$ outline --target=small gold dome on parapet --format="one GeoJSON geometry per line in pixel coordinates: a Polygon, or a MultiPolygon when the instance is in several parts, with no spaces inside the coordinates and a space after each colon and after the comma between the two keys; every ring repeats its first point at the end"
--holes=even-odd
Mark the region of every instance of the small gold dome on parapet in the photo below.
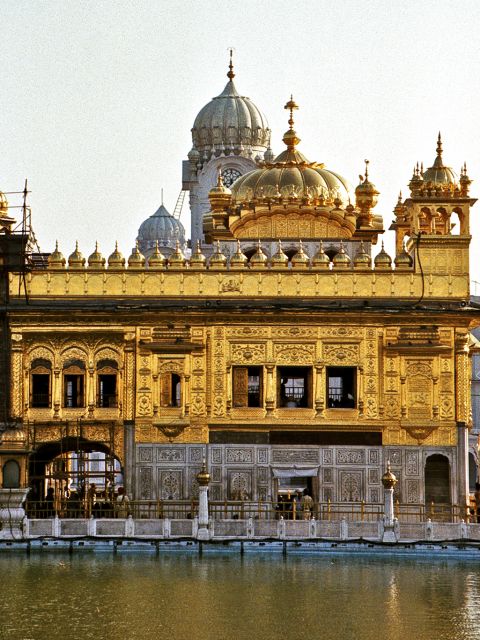
{"type": "Polygon", "coordinates": [[[83,269],[85,266],[85,259],[82,254],[79,250],[78,246],[78,242],[77,240],[74,252],[69,256],[68,261],[68,265],[70,269],[83,269]]]}
{"type": "Polygon", "coordinates": [[[65,269],[66,261],[63,255],[58,248],[58,240],[56,242],[55,250],[49,255],[48,260],[48,267],[51,269],[65,269]]]}
{"type": "Polygon", "coordinates": [[[215,243],[215,252],[211,256],[209,262],[209,268],[214,268],[221,269],[226,268],[227,263],[227,259],[225,255],[221,251],[220,242],[217,240],[215,243]]]}
{"type": "Polygon", "coordinates": [[[98,242],[96,242],[94,251],[88,258],[88,267],[94,269],[104,269],[106,261],[102,254],[98,250],[98,242]]]}
{"type": "Polygon", "coordinates": [[[0,439],[0,451],[2,446],[6,449],[12,448],[13,449],[20,449],[24,448],[27,440],[26,433],[20,428],[15,427],[13,428],[8,428],[1,434],[0,439]]]}
{"type": "Polygon", "coordinates": [[[412,256],[407,252],[405,246],[405,242],[403,245],[403,249],[401,253],[395,257],[394,263],[397,268],[408,268],[412,267],[413,263],[412,256]]]}
{"type": "Polygon", "coordinates": [[[324,269],[328,270],[330,267],[330,259],[328,255],[324,252],[323,243],[324,242],[320,241],[319,249],[315,255],[312,260],[312,266],[316,268],[324,269]]]}
{"type": "Polygon", "coordinates": [[[108,261],[108,269],[121,269],[125,268],[125,259],[121,253],[118,249],[118,244],[116,241],[114,252],[109,256],[108,261]]]}
{"type": "Polygon", "coordinates": [[[359,249],[355,256],[354,261],[354,268],[366,268],[371,269],[371,258],[365,250],[363,241],[361,241],[359,249]]]}
{"type": "Polygon", "coordinates": [[[246,268],[248,261],[248,259],[241,249],[241,245],[239,240],[237,240],[236,252],[230,256],[229,265],[231,269],[246,268]]]}
{"type": "Polygon", "coordinates": [[[219,169],[217,180],[217,185],[210,190],[208,195],[212,210],[215,211],[220,211],[229,206],[231,200],[232,192],[224,185],[222,176],[219,169]]]}
{"type": "Polygon", "coordinates": [[[131,254],[128,259],[128,268],[133,269],[143,269],[145,266],[145,258],[139,250],[138,242],[137,240],[135,246],[131,254]]]}
{"type": "Polygon", "coordinates": [[[351,261],[350,257],[346,254],[344,246],[342,240],[340,244],[340,249],[338,253],[334,256],[332,261],[334,269],[346,269],[350,267],[351,261]]]}
{"type": "Polygon", "coordinates": [[[197,240],[195,250],[192,254],[189,261],[191,268],[200,269],[204,269],[206,265],[206,259],[205,255],[201,252],[201,245],[199,240],[197,240]]]}
{"type": "Polygon", "coordinates": [[[182,269],[186,267],[186,260],[184,255],[181,250],[179,241],[177,239],[174,253],[172,253],[168,259],[168,266],[171,268],[182,269]]]}
{"type": "Polygon", "coordinates": [[[381,251],[375,256],[374,261],[375,269],[383,269],[387,270],[392,268],[392,259],[385,250],[383,240],[382,242],[381,251]]]}
{"type": "Polygon", "coordinates": [[[149,256],[148,261],[148,268],[152,270],[156,270],[165,268],[166,262],[166,257],[160,252],[159,248],[158,239],[155,242],[154,252],[149,256]]]}
{"type": "Polygon", "coordinates": [[[356,205],[360,212],[358,219],[359,221],[359,226],[372,226],[372,215],[371,210],[377,205],[379,193],[374,184],[368,180],[368,167],[369,161],[365,159],[365,177],[360,176],[360,184],[355,188],[356,205]]]}
{"type": "Polygon", "coordinates": [[[272,256],[271,260],[271,264],[272,268],[287,268],[289,260],[287,255],[284,253],[281,240],[279,240],[278,245],[277,252],[272,256]]]}
{"type": "Polygon", "coordinates": [[[258,240],[256,252],[252,255],[249,261],[250,266],[254,268],[266,268],[268,259],[266,255],[262,249],[260,240],[258,240]]]}
{"type": "Polygon", "coordinates": [[[291,261],[293,268],[307,268],[310,263],[310,259],[308,255],[304,252],[302,240],[300,240],[298,252],[293,256],[291,261]]]}
{"type": "Polygon", "coordinates": [[[398,481],[396,477],[391,470],[390,465],[390,461],[388,461],[387,464],[387,469],[385,473],[383,474],[382,479],[382,483],[385,489],[390,489],[394,488],[398,481]]]}

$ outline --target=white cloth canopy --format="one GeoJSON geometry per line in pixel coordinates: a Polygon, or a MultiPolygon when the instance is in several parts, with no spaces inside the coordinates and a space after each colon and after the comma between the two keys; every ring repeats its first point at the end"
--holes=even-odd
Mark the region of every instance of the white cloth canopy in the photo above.
{"type": "Polygon", "coordinates": [[[315,477],[318,475],[318,471],[319,467],[298,467],[294,465],[291,467],[284,468],[277,467],[272,468],[273,474],[275,478],[300,477],[315,477]]]}

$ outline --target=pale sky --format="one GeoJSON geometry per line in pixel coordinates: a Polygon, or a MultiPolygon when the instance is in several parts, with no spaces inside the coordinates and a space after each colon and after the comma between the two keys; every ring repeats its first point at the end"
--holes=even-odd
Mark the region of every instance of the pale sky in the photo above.
{"type": "MultiPolygon", "coordinates": [[[[399,190],[405,194],[416,160],[432,165],[438,131],[442,131],[445,163],[457,172],[466,160],[473,196],[480,195],[480,4],[477,0],[327,1],[263,0],[181,2],[170,0],[75,0],[0,0],[1,50],[0,81],[0,190],[19,191],[28,177],[34,228],[42,250],[51,251],[57,238],[65,257],[73,251],[76,238],[85,257],[92,253],[96,239],[106,257],[113,251],[115,239],[128,257],[140,225],[159,205],[163,186],[165,206],[172,212],[181,186],[181,163],[191,147],[191,129],[196,114],[212,97],[219,94],[227,81],[228,47],[234,47],[235,81],[239,92],[250,97],[266,115],[272,130],[273,152],[283,150],[282,136],[288,125],[284,104],[292,92],[301,109],[296,114],[296,127],[304,154],[346,177],[355,186],[367,157],[370,161],[370,177],[381,193],[376,212],[383,215],[387,230],[399,190]]],[[[480,281],[480,202],[473,210],[471,265],[472,279],[480,281]]],[[[186,204],[181,220],[189,231],[189,210],[186,204]]],[[[386,232],[386,247],[392,249],[393,232],[386,232]]]]}

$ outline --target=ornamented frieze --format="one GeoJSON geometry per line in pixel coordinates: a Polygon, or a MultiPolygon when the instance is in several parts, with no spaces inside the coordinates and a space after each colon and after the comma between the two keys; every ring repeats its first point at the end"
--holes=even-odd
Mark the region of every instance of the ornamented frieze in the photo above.
{"type": "Polygon", "coordinates": [[[186,453],[184,447],[175,447],[171,448],[163,447],[157,447],[157,462],[169,462],[182,463],[186,461],[186,453]]]}
{"type": "Polygon", "coordinates": [[[262,365],[266,359],[266,345],[261,343],[250,343],[246,344],[242,343],[230,344],[231,360],[233,364],[257,364],[262,365]]]}
{"type": "Polygon", "coordinates": [[[360,349],[358,344],[323,344],[323,359],[327,365],[344,366],[351,366],[358,365],[360,358],[360,349]]]}
{"type": "Polygon", "coordinates": [[[315,344],[274,344],[274,359],[277,365],[311,365],[315,359],[315,344]]]}
{"type": "Polygon", "coordinates": [[[254,461],[253,449],[249,448],[226,448],[226,463],[253,463],[254,461]]]}
{"type": "Polygon", "coordinates": [[[365,464],[365,450],[361,449],[357,450],[337,449],[336,454],[336,460],[337,464],[354,464],[356,465],[361,464],[365,464]]]}
{"type": "Polygon", "coordinates": [[[319,460],[319,451],[316,449],[272,449],[271,455],[272,455],[272,463],[313,463],[318,464],[319,460]]]}

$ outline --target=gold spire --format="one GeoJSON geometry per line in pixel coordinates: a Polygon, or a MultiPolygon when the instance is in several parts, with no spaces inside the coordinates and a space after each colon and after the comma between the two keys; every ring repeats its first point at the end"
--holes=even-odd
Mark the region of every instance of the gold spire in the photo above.
{"type": "Polygon", "coordinates": [[[227,72],[227,76],[231,82],[235,76],[235,74],[233,70],[233,49],[231,48],[229,50],[230,56],[229,67],[229,71],[227,72]]]}
{"type": "Polygon", "coordinates": [[[293,127],[294,123],[293,112],[294,110],[298,110],[298,106],[293,99],[293,95],[291,95],[290,99],[283,108],[290,111],[290,116],[288,122],[289,126],[289,130],[283,135],[283,140],[289,150],[293,150],[300,141],[293,127]]]}

